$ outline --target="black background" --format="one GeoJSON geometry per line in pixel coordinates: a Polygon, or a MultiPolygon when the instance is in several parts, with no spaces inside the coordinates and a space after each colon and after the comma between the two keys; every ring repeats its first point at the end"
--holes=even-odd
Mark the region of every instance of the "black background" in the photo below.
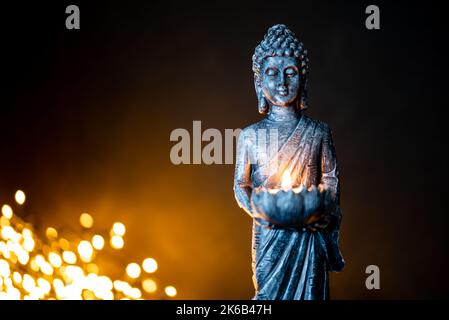
{"type": "Polygon", "coordinates": [[[235,204],[232,191],[233,165],[172,165],[169,158],[171,130],[179,127],[191,130],[192,120],[201,120],[204,128],[241,128],[259,120],[252,80],[251,55],[268,28],[275,23],[284,23],[305,43],[311,62],[309,89],[310,105],[307,115],[326,122],[332,127],[341,173],[343,219],[341,245],[348,267],[331,278],[332,296],[336,298],[447,298],[448,268],[446,139],[447,59],[443,9],[433,2],[294,1],[270,2],[124,2],[120,3],[75,1],[81,11],[81,30],[65,29],[65,7],[73,2],[1,4],[2,89],[0,121],[0,203],[11,201],[14,191],[19,188],[26,190],[28,218],[39,226],[75,224],[80,211],[92,212],[101,226],[118,219],[126,222],[129,232],[127,255],[136,259],[153,254],[160,263],[160,282],[172,281],[179,289],[179,297],[188,299],[231,298],[246,299],[252,295],[250,260],[251,221],[235,204]],[[368,291],[365,287],[365,267],[371,264],[379,265],[381,272],[381,291],[368,291]],[[365,9],[368,4],[378,4],[381,14],[381,30],[370,31],[365,28],[365,9]]]}

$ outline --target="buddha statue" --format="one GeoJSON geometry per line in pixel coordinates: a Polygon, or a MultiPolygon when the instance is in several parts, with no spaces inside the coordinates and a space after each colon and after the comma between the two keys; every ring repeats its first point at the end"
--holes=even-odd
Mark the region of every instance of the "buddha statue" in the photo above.
{"type": "Polygon", "coordinates": [[[330,128],[327,124],[307,117],[304,113],[308,106],[307,91],[307,81],[309,74],[309,60],[305,47],[285,25],[279,24],[270,28],[261,43],[256,47],[253,57],[254,84],[258,102],[258,111],[265,116],[262,120],[243,129],[238,139],[234,181],[234,191],[237,202],[241,208],[249,214],[253,221],[252,248],[252,265],[255,290],[254,300],[329,300],[329,272],[342,270],[345,264],[339,248],[339,232],[341,220],[341,212],[339,204],[339,179],[335,149],[330,128]],[[288,172],[292,189],[299,187],[304,191],[290,197],[273,196],[277,214],[287,207],[297,208],[293,215],[304,214],[305,209],[311,201],[317,204],[308,214],[308,219],[274,219],[260,211],[260,206],[253,203],[255,190],[271,191],[281,188],[281,176],[288,172]],[[288,205],[289,198],[297,202],[294,207],[288,205]],[[272,132],[276,133],[276,141],[268,137],[272,132]],[[321,196],[324,189],[329,197],[321,196]],[[305,192],[306,196],[298,196],[305,192]]]}

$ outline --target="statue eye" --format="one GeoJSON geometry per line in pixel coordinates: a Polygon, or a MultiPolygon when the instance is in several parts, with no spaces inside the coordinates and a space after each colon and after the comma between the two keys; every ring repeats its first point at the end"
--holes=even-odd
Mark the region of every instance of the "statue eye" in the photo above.
{"type": "Polygon", "coordinates": [[[278,73],[276,69],[270,68],[268,68],[265,72],[265,74],[269,76],[274,76],[278,74],[276,73],[278,73]]]}
{"type": "Polygon", "coordinates": [[[292,68],[287,68],[285,72],[288,77],[292,77],[296,75],[297,74],[296,70],[292,68]]]}

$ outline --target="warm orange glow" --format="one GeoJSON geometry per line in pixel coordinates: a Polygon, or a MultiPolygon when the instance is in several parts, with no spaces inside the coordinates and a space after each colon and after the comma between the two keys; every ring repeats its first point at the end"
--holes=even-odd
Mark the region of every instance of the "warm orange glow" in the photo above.
{"type": "Polygon", "coordinates": [[[39,266],[37,264],[35,259],[32,259],[30,262],[30,267],[34,272],[38,272],[39,270],[39,266]]]}
{"type": "Polygon", "coordinates": [[[133,299],[137,299],[141,298],[142,295],[140,290],[137,288],[128,288],[130,289],[126,289],[124,292],[126,295],[133,299]]]}
{"type": "Polygon", "coordinates": [[[28,263],[29,259],[29,255],[27,251],[21,251],[18,255],[18,260],[20,264],[25,265],[28,263]]]}
{"type": "Polygon", "coordinates": [[[82,213],[80,217],[80,224],[85,228],[92,228],[94,222],[93,218],[90,214],[86,213],[82,213]]]}
{"type": "Polygon", "coordinates": [[[92,239],[92,243],[93,247],[97,250],[102,250],[104,246],[104,238],[100,235],[94,235],[92,239]]]}
{"type": "Polygon", "coordinates": [[[292,188],[291,174],[289,170],[287,170],[283,173],[281,181],[281,188],[285,191],[286,191],[292,188]]]}
{"type": "Polygon", "coordinates": [[[22,281],[22,275],[18,272],[14,272],[13,275],[13,279],[16,284],[20,284],[22,281]]]}
{"type": "Polygon", "coordinates": [[[87,269],[88,273],[97,274],[99,273],[99,267],[94,263],[90,263],[87,265],[87,269]]]}
{"type": "Polygon", "coordinates": [[[145,272],[149,273],[153,273],[157,270],[158,266],[157,262],[155,259],[151,258],[148,258],[143,261],[142,266],[145,272]]]}
{"type": "Polygon", "coordinates": [[[176,296],[177,292],[176,288],[172,286],[168,286],[165,288],[165,292],[167,296],[172,297],[176,296]]]}
{"type": "Polygon", "coordinates": [[[130,288],[131,288],[129,284],[125,281],[119,280],[115,280],[113,283],[113,287],[118,291],[122,292],[130,288]]]}
{"type": "Polygon", "coordinates": [[[36,254],[35,260],[36,264],[40,267],[45,263],[45,261],[44,257],[40,254],[38,254],[37,256],[36,254]]]}
{"type": "MultiPolygon", "coordinates": [[[[63,237],[59,238],[59,233],[55,228],[49,227],[45,228],[44,238],[40,238],[41,225],[36,227],[13,214],[11,207],[3,204],[0,225],[0,300],[35,300],[44,299],[48,300],[63,299],[75,300],[82,299],[102,299],[106,300],[121,299],[143,299],[150,293],[154,294],[158,289],[155,280],[146,278],[139,281],[143,270],[148,273],[154,273],[158,268],[156,260],[152,258],[146,258],[141,265],[137,263],[131,263],[126,266],[126,274],[122,274],[122,279],[132,279],[130,283],[118,279],[114,281],[108,276],[100,274],[100,269],[96,262],[103,263],[96,258],[105,245],[105,236],[84,229],[81,235],[61,227],[60,231],[63,237]]],[[[123,249],[126,230],[124,223],[116,222],[111,229],[111,246],[116,249],[123,249]]],[[[81,225],[86,229],[93,227],[93,218],[85,212],[80,218],[81,225]]],[[[23,204],[26,196],[17,191],[15,200],[19,205],[23,204]]],[[[167,288],[166,294],[176,294],[176,289],[167,288]]]]}
{"type": "Polygon", "coordinates": [[[75,264],[77,260],[75,253],[71,251],[64,251],[63,254],[63,259],[66,263],[71,264],[75,264]]]}
{"type": "Polygon", "coordinates": [[[19,300],[21,296],[21,295],[20,291],[16,288],[12,287],[8,287],[6,291],[6,293],[5,298],[1,298],[3,299],[14,300],[19,300]]]}
{"type": "Polygon", "coordinates": [[[1,235],[2,236],[4,240],[11,240],[15,242],[17,242],[19,238],[18,238],[19,236],[11,226],[6,226],[2,228],[1,235]]]}
{"type": "Polygon", "coordinates": [[[65,272],[67,276],[71,279],[75,281],[77,281],[81,280],[84,276],[84,270],[77,266],[68,266],[65,268],[65,272]]]}
{"type": "Polygon", "coordinates": [[[8,262],[6,260],[0,259],[0,276],[3,276],[1,277],[6,278],[10,276],[10,270],[8,262]]]}
{"type": "Polygon", "coordinates": [[[60,255],[54,252],[50,252],[49,256],[49,260],[51,264],[55,267],[60,267],[62,263],[62,259],[61,259],[60,255]]]}
{"type": "Polygon", "coordinates": [[[37,281],[38,285],[41,289],[43,292],[43,293],[47,294],[51,291],[51,287],[50,283],[46,280],[42,278],[39,278],[37,281]]]}
{"type": "Polygon", "coordinates": [[[63,238],[62,237],[59,241],[59,245],[62,250],[68,250],[70,249],[70,245],[69,241],[63,238]]]}
{"type": "Polygon", "coordinates": [[[86,300],[94,300],[95,298],[94,294],[90,291],[88,290],[84,290],[82,296],[83,294],[83,299],[86,300]]]}
{"type": "Polygon", "coordinates": [[[126,232],[126,228],[124,224],[119,222],[117,222],[113,224],[112,230],[113,234],[120,236],[124,236],[125,232],[126,232]]]}
{"type": "Polygon", "coordinates": [[[48,275],[52,275],[54,270],[50,263],[43,261],[41,265],[40,266],[41,271],[45,274],[48,275]]]}
{"type": "Polygon", "coordinates": [[[113,248],[116,249],[122,249],[124,245],[124,241],[122,237],[117,235],[115,235],[110,239],[110,243],[113,248]]]}
{"type": "Polygon", "coordinates": [[[1,215],[0,216],[0,227],[9,226],[10,224],[9,218],[8,220],[5,216],[1,215]]]}
{"type": "Polygon", "coordinates": [[[31,252],[33,251],[35,246],[35,242],[32,237],[29,237],[25,236],[24,238],[23,247],[26,251],[31,252]]]}
{"type": "Polygon", "coordinates": [[[139,265],[136,263],[131,263],[127,266],[126,271],[127,275],[132,278],[137,278],[139,277],[141,273],[141,269],[139,265]]]}
{"type": "Polygon", "coordinates": [[[53,240],[57,239],[58,235],[58,233],[56,229],[51,227],[50,227],[46,229],[46,235],[48,239],[53,240]]]}
{"type": "Polygon", "coordinates": [[[13,213],[12,209],[8,204],[7,206],[6,204],[2,206],[2,211],[3,217],[4,215],[7,219],[11,219],[13,215],[13,213]]]}
{"type": "Polygon", "coordinates": [[[15,200],[19,205],[23,205],[26,199],[25,193],[21,190],[17,190],[15,194],[15,200]]]}
{"type": "Polygon", "coordinates": [[[29,274],[25,274],[23,277],[22,284],[23,288],[28,292],[31,293],[35,288],[35,281],[29,274]]]}
{"type": "Polygon", "coordinates": [[[78,246],[78,252],[82,261],[85,262],[89,262],[92,260],[93,254],[93,248],[90,242],[84,240],[80,242],[78,246]]]}
{"type": "Polygon", "coordinates": [[[146,279],[142,282],[142,286],[145,292],[152,293],[156,291],[157,290],[157,286],[154,280],[150,279],[146,279]]]}

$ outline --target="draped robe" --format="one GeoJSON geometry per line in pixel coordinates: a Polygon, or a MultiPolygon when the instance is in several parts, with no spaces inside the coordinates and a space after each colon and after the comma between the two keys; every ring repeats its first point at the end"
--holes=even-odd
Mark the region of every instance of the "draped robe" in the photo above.
{"type": "Polygon", "coordinates": [[[341,213],[339,205],[339,185],[337,163],[330,129],[326,124],[302,115],[294,130],[274,155],[266,161],[262,161],[258,155],[262,154],[256,136],[247,133],[265,127],[262,121],[243,130],[238,142],[234,190],[237,201],[253,218],[252,257],[253,280],[256,292],[253,299],[286,300],[324,300],[329,298],[329,288],[328,271],[340,271],[345,264],[339,249],[339,230],[341,219],[341,213]],[[253,216],[254,212],[250,202],[251,190],[258,187],[280,187],[279,171],[290,170],[294,186],[303,185],[308,187],[321,184],[333,193],[335,201],[334,209],[330,214],[330,222],[326,227],[317,229],[281,227],[259,218],[253,216]]]}

